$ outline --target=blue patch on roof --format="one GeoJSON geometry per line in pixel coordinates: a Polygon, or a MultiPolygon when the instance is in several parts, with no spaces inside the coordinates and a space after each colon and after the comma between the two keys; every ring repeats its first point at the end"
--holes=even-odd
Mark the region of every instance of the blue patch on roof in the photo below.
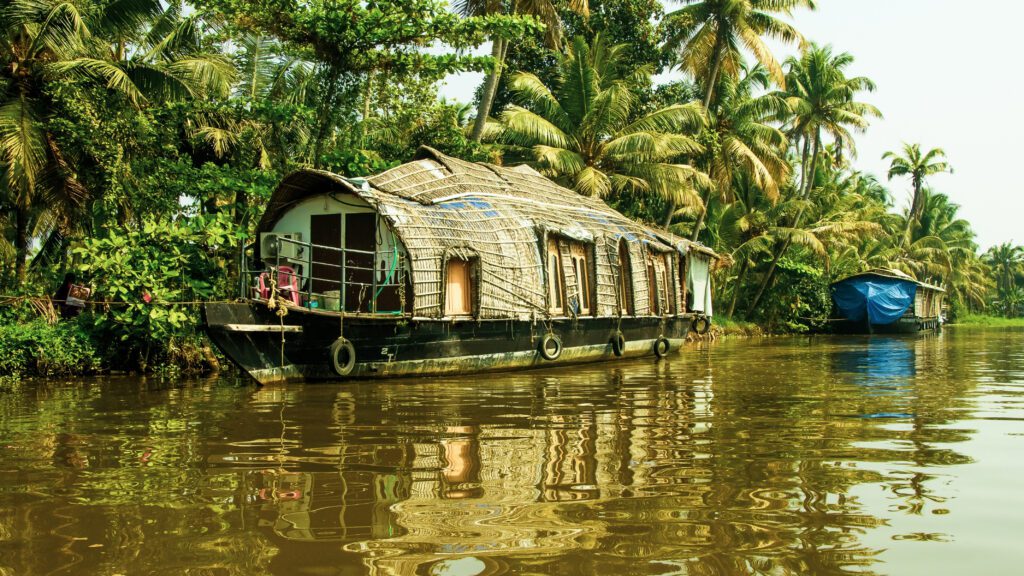
{"type": "Polygon", "coordinates": [[[498,217],[500,216],[499,212],[493,209],[493,205],[491,203],[481,200],[475,200],[471,199],[465,202],[457,201],[446,202],[439,204],[440,207],[447,210],[461,210],[470,207],[479,209],[483,209],[483,216],[488,217],[498,217]]]}
{"type": "Polygon", "coordinates": [[[489,217],[498,217],[499,213],[493,209],[493,205],[488,202],[480,200],[470,200],[469,203],[472,206],[476,208],[484,209],[483,215],[489,217]]]}
{"type": "Polygon", "coordinates": [[[637,240],[637,236],[629,231],[627,228],[620,224],[616,224],[616,226],[620,232],[615,238],[624,238],[630,242],[634,242],[637,240]]]}

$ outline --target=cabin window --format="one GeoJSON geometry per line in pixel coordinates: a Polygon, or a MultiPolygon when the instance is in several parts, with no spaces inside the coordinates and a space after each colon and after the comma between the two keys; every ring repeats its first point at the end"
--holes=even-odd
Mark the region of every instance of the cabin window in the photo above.
{"type": "Polygon", "coordinates": [[[471,263],[466,260],[452,257],[447,264],[445,303],[445,316],[465,316],[472,315],[473,292],[472,285],[471,263]]]}
{"type": "Polygon", "coordinates": [[[648,250],[647,259],[647,268],[649,291],[649,304],[650,314],[655,315],[672,314],[675,308],[674,303],[675,289],[672,274],[672,257],[670,253],[656,253],[648,250]]]}
{"type": "Polygon", "coordinates": [[[578,315],[591,315],[592,303],[590,272],[588,252],[582,244],[576,243],[569,243],[569,251],[572,262],[574,274],[576,279],[575,296],[578,307],[578,315]]]}
{"type": "Polygon", "coordinates": [[[672,273],[672,253],[665,253],[661,255],[661,260],[663,268],[661,276],[664,280],[663,284],[663,298],[666,314],[675,314],[675,287],[674,276],[672,273]]]}
{"type": "Polygon", "coordinates": [[[558,243],[555,239],[549,239],[547,245],[547,260],[549,312],[553,314],[564,314],[564,282],[562,270],[562,258],[559,250],[558,243]]]}
{"type": "Polygon", "coordinates": [[[623,315],[634,315],[634,310],[632,284],[632,270],[627,243],[623,240],[619,242],[618,249],[619,287],[619,299],[620,313],[623,315]]]}
{"type": "Polygon", "coordinates": [[[647,267],[648,289],[648,296],[649,314],[654,315],[660,314],[658,303],[658,288],[657,277],[655,271],[654,260],[653,255],[649,254],[646,263],[647,267]]]}

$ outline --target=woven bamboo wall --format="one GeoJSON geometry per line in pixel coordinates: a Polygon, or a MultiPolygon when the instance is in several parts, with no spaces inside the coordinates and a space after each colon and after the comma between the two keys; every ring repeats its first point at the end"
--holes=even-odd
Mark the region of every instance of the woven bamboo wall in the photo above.
{"type": "MultiPolygon", "coordinates": [[[[683,239],[639,225],[611,209],[599,199],[582,196],[561,187],[526,167],[507,168],[466,162],[426,149],[421,159],[397,167],[369,179],[369,187],[359,191],[393,224],[411,258],[415,316],[443,317],[444,265],[449,257],[479,258],[479,314],[481,318],[542,318],[548,316],[547,289],[544,281],[546,260],[541,251],[545,233],[560,239],[566,294],[574,294],[578,282],[568,252],[568,240],[587,244],[595,298],[591,314],[609,316],[618,315],[618,241],[626,241],[631,262],[633,307],[636,315],[651,315],[647,274],[648,250],[657,253],[685,251],[691,245],[683,239]]],[[[678,282],[677,257],[670,270],[658,271],[658,280],[678,282]]],[[[676,310],[682,310],[682,289],[675,286],[676,310]]]]}

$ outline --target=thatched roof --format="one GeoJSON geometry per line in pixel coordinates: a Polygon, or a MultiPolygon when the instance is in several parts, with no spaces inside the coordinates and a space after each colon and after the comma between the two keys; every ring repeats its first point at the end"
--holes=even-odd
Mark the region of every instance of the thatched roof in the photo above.
{"type": "MultiPolygon", "coordinates": [[[[367,179],[348,179],[325,171],[300,170],[286,177],[275,191],[257,230],[267,232],[290,207],[308,197],[342,190],[363,198],[386,219],[409,253],[413,278],[415,315],[441,316],[442,269],[448,257],[477,257],[482,261],[480,317],[541,317],[546,309],[540,241],[549,234],[594,244],[598,315],[614,314],[618,242],[627,241],[633,262],[644,262],[643,250],[667,253],[699,252],[714,258],[711,250],[668,233],[644,226],[619,214],[597,198],[585,197],[558,185],[524,165],[512,168],[462,161],[423,146],[414,160],[367,179]]],[[[640,266],[633,266],[637,314],[646,300],[646,278],[640,266]]]]}

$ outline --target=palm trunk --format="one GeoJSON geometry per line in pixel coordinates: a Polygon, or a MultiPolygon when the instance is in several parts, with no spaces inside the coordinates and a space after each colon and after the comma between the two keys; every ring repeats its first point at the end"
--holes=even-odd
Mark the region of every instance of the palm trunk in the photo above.
{"type": "Polygon", "coordinates": [[[676,209],[676,205],[674,201],[670,201],[663,228],[667,231],[669,230],[676,209]]]}
{"type": "Polygon", "coordinates": [[[903,239],[904,246],[911,241],[912,232],[915,222],[919,222],[923,207],[922,189],[921,182],[915,177],[913,182],[914,190],[911,207],[907,219],[906,233],[903,239]]]}
{"type": "Polygon", "coordinates": [[[494,60],[494,67],[486,78],[471,135],[471,140],[479,142],[482,137],[486,122],[490,114],[503,68],[508,45],[506,39],[495,38],[492,43],[492,56],[494,60]]]}
{"type": "Polygon", "coordinates": [[[27,254],[28,252],[28,228],[29,212],[27,208],[19,204],[15,209],[15,229],[16,271],[16,284],[19,288],[24,286],[26,281],[27,254]]]}
{"type": "MultiPolygon", "coordinates": [[[[792,234],[788,235],[781,248],[773,257],[767,272],[749,309],[747,314],[752,314],[757,308],[763,296],[774,278],[774,274],[778,263],[781,258],[792,244],[792,234]]],[[[813,187],[813,182],[817,167],[818,158],[820,151],[820,134],[816,134],[814,141],[813,152],[811,159],[810,173],[806,176],[807,180],[804,192],[801,195],[801,199],[807,199],[813,187]]],[[[793,223],[792,228],[799,228],[804,211],[804,207],[801,207],[793,223]]]]}
{"type": "MultiPolygon", "coordinates": [[[[722,52],[725,48],[724,44],[725,40],[720,30],[715,40],[715,59],[712,61],[711,70],[708,74],[708,86],[705,87],[705,101],[702,101],[706,111],[711,109],[711,100],[715,93],[715,83],[718,82],[718,75],[722,68],[722,52]]],[[[705,204],[700,209],[700,213],[697,217],[697,221],[693,228],[693,234],[690,235],[690,240],[696,242],[700,234],[700,228],[708,215],[708,204],[711,200],[710,192],[704,200],[705,204]]]]}
{"type": "Polygon", "coordinates": [[[922,184],[920,181],[915,178],[913,183],[914,187],[914,192],[911,209],[911,219],[916,220],[920,220],[920,217],[923,211],[922,184]]]}
{"type": "Polygon", "coordinates": [[[803,140],[801,163],[801,177],[799,190],[801,191],[806,187],[807,177],[808,161],[810,149],[810,139],[805,137],[803,140]]]}
{"type": "MultiPolygon", "coordinates": [[[[712,100],[717,79],[720,72],[724,47],[724,38],[720,31],[716,37],[715,54],[711,70],[710,70],[703,103],[705,110],[709,110],[711,105],[712,100]]],[[[704,200],[704,205],[701,209],[693,231],[691,235],[691,241],[696,242],[705,219],[710,199],[710,192],[704,200]]]]}
{"type": "Polygon", "coordinates": [[[711,193],[709,189],[702,197],[703,202],[703,206],[701,209],[693,231],[690,240],[694,242],[698,241],[700,231],[706,218],[707,210],[711,197],[711,193]]]}
{"type": "Polygon", "coordinates": [[[718,75],[719,75],[723,56],[724,46],[724,37],[720,28],[716,36],[715,53],[712,67],[710,71],[703,104],[706,110],[710,107],[718,75]]]}
{"type": "Polygon", "coordinates": [[[749,259],[745,259],[740,272],[735,283],[733,296],[726,316],[731,319],[733,316],[744,279],[749,267],[749,259]]]}

